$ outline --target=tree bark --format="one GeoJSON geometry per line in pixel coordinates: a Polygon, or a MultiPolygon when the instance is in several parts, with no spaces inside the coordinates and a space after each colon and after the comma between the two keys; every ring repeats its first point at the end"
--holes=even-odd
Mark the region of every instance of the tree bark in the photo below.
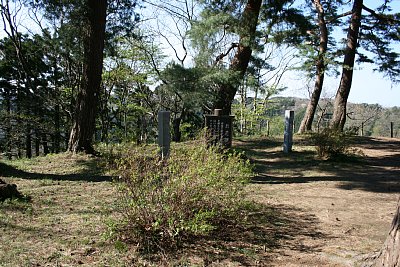
{"type": "Polygon", "coordinates": [[[350,91],[352,82],[353,74],[353,70],[357,46],[357,44],[361,22],[361,17],[363,5],[363,0],[354,0],[351,19],[350,24],[347,35],[347,43],[345,51],[345,55],[344,59],[341,79],[339,87],[335,98],[334,107],[334,111],[332,120],[330,126],[333,130],[343,131],[344,125],[346,121],[346,111],[347,101],[350,91]]]}
{"type": "Polygon", "coordinates": [[[54,112],[54,125],[55,129],[53,137],[53,147],[52,149],[54,153],[59,153],[60,151],[60,143],[61,137],[60,122],[61,118],[60,117],[60,105],[58,104],[56,104],[54,112]]]}
{"type": "Polygon", "coordinates": [[[5,130],[6,150],[6,154],[8,159],[11,160],[12,158],[12,145],[13,147],[11,133],[12,132],[11,119],[12,114],[11,113],[11,89],[7,88],[4,91],[3,95],[5,104],[6,115],[5,122],[5,130]]]}
{"type": "Polygon", "coordinates": [[[312,125],[314,117],[318,104],[323,87],[325,71],[326,65],[325,58],[327,50],[328,40],[328,31],[325,19],[325,13],[322,5],[320,0],[314,0],[313,2],[317,11],[318,15],[318,23],[320,32],[319,35],[319,41],[320,39],[318,58],[316,64],[316,78],[314,86],[314,89],[307,107],[306,112],[302,121],[299,128],[298,133],[302,133],[312,130],[312,125]]]}
{"type": "Polygon", "coordinates": [[[87,0],[88,7],[87,12],[88,22],[88,26],[84,42],[84,66],[81,87],[78,93],[74,121],[71,132],[68,146],[68,150],[75,153],[78,152],[94,153],[93,142],[93,137],[95,130],[95,121],[97,113],[97,109],[100,90],[101,77],[103,65],[103,55],[105,35],[107,0],[87,0]]]}
{"type": "Polygon", "coordinates": [[[397,210],[394,217],[389,234],[380,252],[376,258],[372,266],[377,267],[396,267],[400,266],[400,198],[397,204],[397,210]]]}
{"type": "Polygon", "coordinates": [[[221,84],[218,89],[216,100],[213,107],[217,109],[222,109],[222,114],[229,115],[231,112],[231,105],[236,93],[238,87],[245,74],[251,57],[252,51],[251,45],[253,45],[255,38],[256,28],[258,24],[258,19],[261,7],[262,0],[248,0],[245,8],[242,14],[242,32],[240,36],[239,44],[237,50],[231,63],[229,69],[237,74],[236,79],[230,83],[221,84]]]}
{"type": "Polygon", "coordinates": [[[172,141],[176,142],[180,142],[181,140],[181,135],[180,126],[182,119],[180,116],[175,118],[174,118],[172,122],[172,126],[173,132],[172,137],[172,141]]]}
{"type": "Polygon", "coordinates": [[[182,132],[181,134],[180,126],[183,120],[185,119],[186,111],[185,107],[183,107],[180,113],[181,114],[175,114],[175,115],[172,121],[172,141],[177,142],[181,142],[182,132]]]}
{"type": "Polygon", "coordinates": [[[30,123],[27,123],[25,130],[25,144],[26,158],[32,158],[32,143],[31,128],[30,123]]]}
{"type": "Polygon", "coordinates": [[[49,152],[49,148],[48,144],[47,135],[46,133],[43,133],[42,136],[43,153],[45,155],[47,155],[49,152]]]}
{"type": "Polygon", "coordinates": [[[35,130],[35,137],[34,141],[36,142],[34,142],[35,148],[35,153],[36,157],[39,157],[40,155],[40,133],[36,128],[35,130]]]}

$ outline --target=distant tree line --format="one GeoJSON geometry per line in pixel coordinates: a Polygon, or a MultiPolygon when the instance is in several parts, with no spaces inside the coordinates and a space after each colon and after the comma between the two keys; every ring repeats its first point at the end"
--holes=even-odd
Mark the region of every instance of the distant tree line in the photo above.
{"type": "MultiPolygon", "coordinates": [[[[273,97],[268,100],[268,108],[262,109],[258,109],[256,113],[253,112],[255,102],[262,102],[263,98],[257,100],[252,97],[248,97],[245,104],[241,104],[238,100],[233,103],[233,111],[235,115],[235,133],[238,135],[269,135],[273,136],[278,135],[282,135],[284,127],[283,120],[285,110],[289,109],[295,111],[294,126],[294,131],[298,132],[307,109],[308,99],[295,98],[291,97],[273,97]]],[[[347,112],[347,119],[343,130],[348,131],[355,135],[378,137],[391,137],[391,125],[393,125],[393,137],[400,137],[400,107],[394,107],[386,108],[376,104],[360,104],[348,103],[347,112]]],[[[320,104],[316,110],[312,126],[315,131],[321,131],[326,128],[329,128],[333,113],[333,108],[334,102],[330,99],[321,99],[320,104]]]]}

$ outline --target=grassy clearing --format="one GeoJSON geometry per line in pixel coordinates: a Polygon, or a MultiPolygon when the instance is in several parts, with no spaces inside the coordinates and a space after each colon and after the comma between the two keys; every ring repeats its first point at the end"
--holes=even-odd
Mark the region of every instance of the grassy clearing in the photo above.
{"type": "Polygon", "coordinates": [[[155,255],[139,255],[134,244],[127,244],[117,241],[107,240],[111,224],[121,215],[117,211],[117,192],[109,177],[105,175],[102,164],[98,159],[83,155],[60,154],[36,158],[31,160],[9,161],[0,162],[0,177],[10,183],[15,183],[23,194],[32,198],[30,202],[13,200],[0,203],[0,266],[158,266],[205,266],[213,262],[213,266],[230,266],[255,265],[268,260],[269,252],[279,246],[279,240],[283,234],[282,224],[287,230],[296,226],[299,222],[291,219],[287,211],[279,208],[259,206],[250,207],[242,212],[243,222],[239,225],[225,224],[224,231],[216,232],[210,237],[199,237],[183,245],[183,249],[172,254],[161,252],[155,255]]]}
{"type": "Polygon", "coordinates": [[[162,266],[205,266],[213,262],[213,266],[247,266],[269,261],[271,251],[279,247],[280,239],[288,235],[297,235],[297,231],[288,229],[298,229],[299,222],[303,226],[301,230],[306,232],[313,226],[291,219],[291,211],[284,208],[260,205],[250,206],[241,212],[242,222],[238,224],[225,223],[223,231],[219,231],[208,237],[198,237],[184,244],[180,250],[173,253],[161,252],[151,255],[140,255],[135,245],[107,239],[113,224],[120,215],[117,211],[118,194],[114,185],[104,171],[104,165],[99,159],[84,155],[72,155],[66,153],[28,160],[10,161],[0,161],[0,177],[7,182],[17,184],[20,192],[32,198],[30,202],[13,200],[0,203],[0,266],[162,266]]]}
{"type": "Polygon", "coordinates": [[[96,159],[81,155],[60,154],[37,158],[30,160],[25,160],[0,163],[0,177],[8,182],[17,184],[20,191],[25,195],[31,197],[32,202],[26,202],[14,200],[0,203],[0,266],[56,266],[61,264],[73,266],[78,264],[119,266],[123,264],[120,256],[113,246],[107,243],[102,236],[106,229],[105,223],[113,214],[116,197],[115,190],[110,182],[96,182],[103,175],[96,159]]]}
{"type": "Polygon", "coordinates": [[[390,143],[379,140],[361,140],[363,148],[372,158],[365,161],[319,161],[312,147],[304,141],[295,140],[294,152],[288,155],[282,153],[280,139],[251,139],[239,141],[235,144],[247,153],[256,165],[259,174],[246,189],[246,198],[259,203],[242,210],[240,224],[224,222],[224,231],[215,232],[212,236],[194,238],[172,254],[164,251],[154,255],[143,255],[138,253],[136,245],[108,239],[110,227],[119,217],[117,202],[119,196],[111,179],[104,170],[104,164],[97,158],[81,155],[63,154],[18,161],[0,161],[0,178],[8,182],[17,184],[20,191],[31,198],[31,202],[17,201],[7,201],[0,204],[0,266],[210,266],[347,266],[348,257],[372,251],[376,247],[380,247],[382,240],[386,235],[385,225],[390,225],[396,194],[400,189],[398,182],[398,143],[390,143]]]}

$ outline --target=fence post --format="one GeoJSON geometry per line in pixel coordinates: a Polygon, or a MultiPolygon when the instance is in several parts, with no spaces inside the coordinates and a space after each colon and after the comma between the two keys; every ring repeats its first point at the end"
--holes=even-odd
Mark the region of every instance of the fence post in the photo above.
{"type": "Polygon", "coordinates": [[[361,136],[364,136],[364,122],[362,122],[361,127],[361,136]]]}
{"type": "Polygon", "coordinates": [[[391,125],[390,128],[390,137],[393,138],[394,136],[394,123],[392,122],[389,124],[391,125]]]}

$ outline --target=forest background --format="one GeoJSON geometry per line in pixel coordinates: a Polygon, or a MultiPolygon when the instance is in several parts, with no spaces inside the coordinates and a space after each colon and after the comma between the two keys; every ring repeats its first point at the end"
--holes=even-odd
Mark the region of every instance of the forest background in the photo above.
{"type": "MultiPolygon", "coordinates": [[[[92,152],[92,142],[131,142],[140,143],[153,142],[156,137],[157,111],[171,110],[172,138],[177,141],[193,138],[203,126],[203,116],[218,107],[231,112],[235,118],[235,135],[277,135],[283,132],[283,112],[287,109],[295,109],[297,131],[305,115],[309,100],[296,97],[277,97],[284,92],[298,92],[300,82],[303,95],[311,94],[318,72],[317,63],[324,57],[323,71],[330,80],[320,98],[310,129],[315,131],[328,126],[335,111],[335,91],[331,87],[338,86],[342,70],[350,69],[358,71],[368,62],[374,70],[382,73],[382,79],[396,85],[399,70],[396,49],[399,37],[398,22],[398,3],[391,1],[254,1],[108,1],[17,1],[2,0],[1,11],[4,28],[0,45],[0,78],[1,96],[0,149],[8,158],[54,153],[67,150],[92,152]],[[346,55],[346,37],[357,2],[364,8],[358,36],[355,67],[349,67],[343,61],[346,55]],[[322,7],[329,31],[326,51],[321,58],[319,16],[318,4],[322,7]],[[93,72],[89,54],[102,69],[93,72]],[[91,50],[98,42],[105,46],[91,50]],[[104,29],[92,27],[103,24],[104,29]]],[[[349,104],[346,108],[345,128],[366,136],[389,136],[391,122],[395,127],[394,134],[398,137],[400,128],[400,108],[377,104],[349,104]]],[[[378,89],[365,78],[365,88],[378,89]]]]}

